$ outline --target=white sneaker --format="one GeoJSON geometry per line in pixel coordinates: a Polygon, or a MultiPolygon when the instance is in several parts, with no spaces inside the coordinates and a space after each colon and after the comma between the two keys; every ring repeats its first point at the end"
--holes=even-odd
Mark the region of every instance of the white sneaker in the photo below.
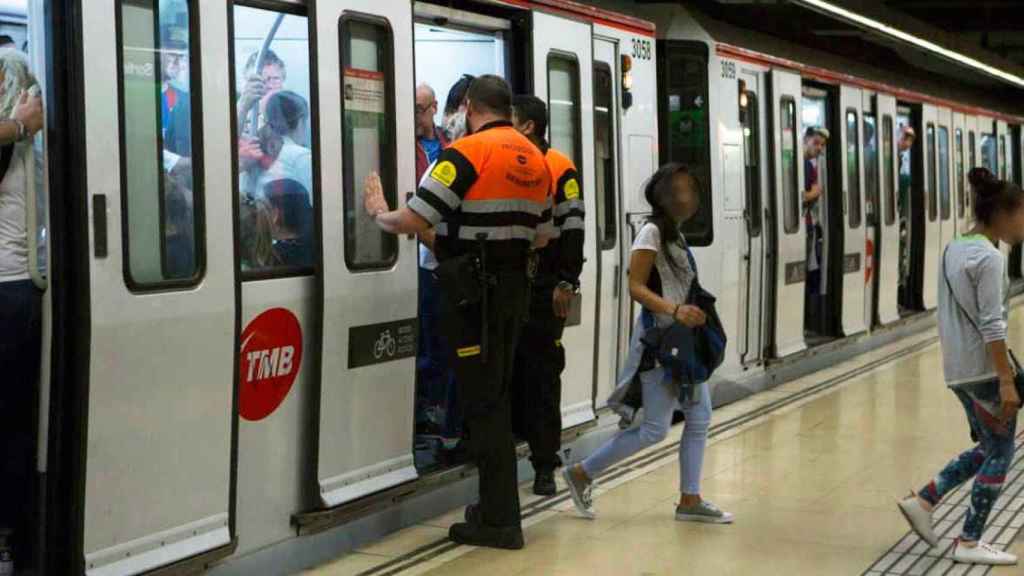
{"type": "Polygon", "coordinates": [[[1007,552],[1001,551],[984,542],[979,542],[975,547],[964,547],[959,541],[955,544],[952,556],[954,562],[963,563],[987,565],[1016,565],[1018,560],[1016,556],[1007,552]]]}
{"type": "Polygon", "coordinates": [[[931,512],[924,508],[916,494],[912,493],[910,496],[898,502],[899,509],[909,523],[912,530],[924,541],[931,547],[937,546],[938,538],[935,534],[933,529],[931,512]]]}

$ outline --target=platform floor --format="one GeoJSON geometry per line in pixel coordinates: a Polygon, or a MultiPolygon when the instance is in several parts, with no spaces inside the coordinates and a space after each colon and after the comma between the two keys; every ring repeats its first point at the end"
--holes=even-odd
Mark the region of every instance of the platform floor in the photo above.
{"type": "MultiPolygon", "coordinates": [[[[971,441],[961,406],[941,382],[940,354],[933,330],[717,410],[704,472],[703,495],[737,516],[731,527],[679,523],[672,519],[678,480],[675,445],[681,430],[676,426],[664,443],[608,471],[598,482],[595,497],[596,520],[578,519],[564,490],[550,499],[537,499],[521,486],[527,547],[518,553],[457,546],[445,540],[447,526],[461,518],[461,509],[407,529],[373,545],[305,573],[310,576],[426,574],[437,575],[646,575],[691,574],[728,575],[1024,574],[1024,566],[999,569],[955,565],[945,557],[960,526],[970,485],[951,495],[938,511],[943,545],[930,551],[911,534],[895,506],[895,499],[918,487],[971,441]]],[[[985,536],[1024,557],[1024,450],[1020,452],[985,536]]],[[[1011,322],[1012,344],[1024,350],[1024,309],[1017,309],[1011,322]]]]}

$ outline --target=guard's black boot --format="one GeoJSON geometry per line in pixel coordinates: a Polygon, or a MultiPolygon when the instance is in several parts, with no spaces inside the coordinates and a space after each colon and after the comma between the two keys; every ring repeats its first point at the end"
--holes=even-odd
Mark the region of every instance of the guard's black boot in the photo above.
{"type": "Polygon", "coordinates": [[[449,537],[454,543],[477,546],[513,550],[518,550],[524,548],[524,540],[520,526],[496,527],[480,524],[458,523],[451,526],[449,533],[449,537]]]}
{"type": "Polygon", "coordinates": [[[553,471],[536,471],[533,489],[533,491],[536,495],[545,496],[551,496],[556,494],[557,489],[553,473],[553,471]]]}
{"type": "Polygon", "coordinates": [[[464,517],[466,522],[473,525],[478,525],[483,524],[482,517],[478,504],[468,504],[465,510],[464,517]]]}

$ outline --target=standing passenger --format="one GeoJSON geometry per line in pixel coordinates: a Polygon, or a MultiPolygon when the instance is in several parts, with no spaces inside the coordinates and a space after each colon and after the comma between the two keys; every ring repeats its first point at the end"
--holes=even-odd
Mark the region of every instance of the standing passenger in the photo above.
{"type": "Polygon", "coordinates": [[[466,509],[466,522],[453,525],[448,535],[456,543],[512,549],[523,547],[516,469],[516,459],[510,420],[510,384],[517,341],[529,303],[527,265],[529,248],[544,239],[540,228],[550,228],[550,178],[541,152],[511,125],[512,96],[503,78],[487,75],[474,80],[467,94],[467,125],[471,133],[444,151],[406,208],[390,212],[377,177],[371,174],[365,199],[366,210],[383,230],[395,234],[420,233],[431,225],[438,226],[436,248],[443,293],[443,322],[464,410],[468,448],[479,469],[479,504],[466,509]]]}
{"type": "Polygon", "coordinates": [[[32,533],[31,508],[31,492],[34,446],[33,442],[37,411],[37,394],[41,348],[41,293],[30,279],[28,235],[36,232],[27,228],[28,170],[32,169],[30,138],[43,127],[43,112],[40,97],[27,93],[38,86],[23,56],[13,51],[4,51],[0,56],[0,190],[0,364],[3,374],[0,398],[0,533],[13,531],[12,550],[16,562],[27,564],[30,554],[32,533]]]}
{"type": "Polygon", "coordinates": [[[822,185],[819,179],[819,160],[825,149],[830,135],[828,130],[817,125],[807,128],[804,137],[805,176],[803,204],[807,242],[805,297],[805,325],[812,326],[806,320],[818,317],[820,298],[822,294],[822,280],[821,275],[823,240],[821,196],[822,192],[822,185]]]}
{"type": "MultiPolygon", "coordinates": [[[[680,387],[665,369],[647,354],[642,339],[647,326],[667,327],[677,322],[689,327],[702,326],[707,319],[699,307],[686,304],[696,271],[680,227],[697,213],[699,208],[698,181],[684,165],[673,163],[660,168],[645,185],[645,196],[652,209],[652,216],[639,232],[632,248],[629,277],[630,296],[644,308],[635,327],[628,358],[618,386],[609,403],[616,405],[637,376],[641,382],[644,419],[641,425],[621,432],[580,463],[562,470],[577,509],[584,517],[593,518],[591,491],[593,480],[608,467],[664,439],[671,425],[674,410],[679,403],[680,387]]],[[[712,407],[709,388],[706,381],[694,390],[693,397],[682,402],[685,423],[679,448],[680,482],[681,497],[675,512],[676,520],[723,524],[732,522],[733,516],[703,499],[700,493],[701,474],[712,407]]]]}
{"type": "Polygon", "coordinates": [[[550,146],[544,139],[547,129],[547,107],[542,100],[534,96],[517,96],[514,102],[514,122],[517,129],[529,138],[544,153],[552,181],[554,230],[551,242],[538,252],[538,265],[532,284],[532,295],[528,322],[516,353],[516,369],[513,381],[514,417],[530,446],[532,463],[535,471],[534,493],[540,495],[555,495],[554,470],[562,464],[558,454],[561,438],[561,374],[565,367],[565,354],[561,340],[570,305],[580,286],[580,275],[584,261],[584,203],[577,170],[571,159],[550,146]]]}
{"type": "Polygon", "coordinates": [[[1000,241],[1012,244],[1024,241],[1024,193],[1015,185],[999,180],[985,168],[975,168],[968,174],[976,199],[974,206],[977,223],[971,233],[950,243],[944,252],[939,281],[938,322],[946,383],[963,405],[976,446],[955,458],[926,486],[899,503],[899,507],[915,532],[932,547],[939,542],[932,525],[932,511],[948,493],[974,477],[970,503],[961,534],[954,545],[953,560],[959,562],[993,565],[1017,564],[1017,556],[998,550],[981,540],[989,514],[999,495],[1014,456],[1017,413],[1021,403],[1007,349],[1008,283],[1004,258],[998,247],[1000,241]]]}

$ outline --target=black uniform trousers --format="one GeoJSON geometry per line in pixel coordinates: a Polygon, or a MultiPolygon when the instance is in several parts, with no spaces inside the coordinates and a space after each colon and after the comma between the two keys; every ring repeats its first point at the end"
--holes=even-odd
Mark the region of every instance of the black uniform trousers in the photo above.
{"type": "Polygon", "coordinates": [[[32,522],[30,518],[32,509],[38,387],[41,343],[41,293],[30,280],[0,283],[0,370],[4,372],[3,391],[0,395],[0,527],[14,530],[12,546],[16,561],[21,567],[29,563],[32,522]]]}
{"type": "Polygon", "coordinates": [[[479,504],[484,525],[498,527],[520,526],[520,515],[515,448],[511,425],[511,400],[510,391],[516,347],[529,304],[529,289],[525,271],[497,274],[497,282],[488,291],[486,358],[481,354],[481,303],[459,306],[450,298],[442,297],[442,322],[450,347],[450,357],[459,393],[459,400],[464,418],[464,435],[469,455],[479,470],[479,504]]]}
{"type": "Polygon", "coordinates": [[[516,431],[528,442],[531,453],[531,462],[536,472],[551,472],[563,464],[558,454],[560,446],[562,429],[561,408],[561,374],[565,367],[565,353],[561,343],[565,320],[554,315],[553,306],[553,287],[535,287],[532,293],[529,317],[516,353],[513,393],[513,419],[516,431]]]}

